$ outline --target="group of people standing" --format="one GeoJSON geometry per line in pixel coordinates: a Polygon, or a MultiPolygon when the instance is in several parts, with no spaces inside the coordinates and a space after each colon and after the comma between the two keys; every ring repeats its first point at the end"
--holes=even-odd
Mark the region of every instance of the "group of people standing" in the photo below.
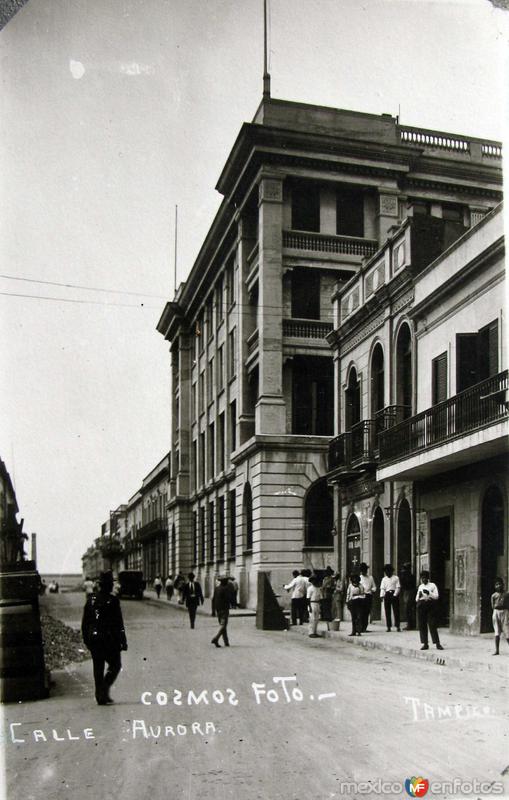
{"type": "MultiPolygon", "coordinates": [[[[367,632],[377,588],[374,578],[369,573],[369,566],[364,562],[359,565],[359,571],[343,579],[328,566],[322,579],[307,569],[293,571],[293,579],[283,587],[291,593],[291,625],[309,623],[309,638],[316,638],[319,619],[329,623],[334,619],[341,620],[344,603],[350,612],[352,628],[350,636],[359,636],[367,632]]],[[[425,570],[421,572],[419,587],[411,571],[410,564],[404,564],[398,577],[391,564],[386,564],[379,591],[379,595],[383,603],[387,631],[401,631],[400,618],[400,599],[402,595],[406,613],[406,630],[414,630],[417,616],[422,651],[429,649],[428,632],[437,649],[442,650],[437,628],[437,605],[439,597],[437,586],[431,582],[429,572],[425,570]]]]}

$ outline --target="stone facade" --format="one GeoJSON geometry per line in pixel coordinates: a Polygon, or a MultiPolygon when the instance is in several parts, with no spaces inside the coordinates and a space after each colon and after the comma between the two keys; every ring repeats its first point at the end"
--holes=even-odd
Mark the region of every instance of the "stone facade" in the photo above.
{"type": "MultiPolygon", "coordinates": [[[[326,338],[339,323],[338,303],[333,317],[332,292],[346,286],[414,208],[462,223],[488,211],[501,197],[500,158],[485,155],[480,140],[436,137],[400,127],[394,118],[264,99],[252,123],[243,126],[216,185],[224,198],[186,282],[166,306],[157,327],[170,344],[172,385],[171,475],[168,502],[169,558],[173,571],[194,569],[209,593],[218,574],[229,573],[238,577],[241,603],[255,606],[258,571],[269,572],[275,588],[287,581],[294,567],[339,565],[341,545],[333,530],[341,528],[339,501],[327,488],[327,447],[344,414],[335,385],[349,378],[326,338]]],[[[411,286],[403,281],[395,291],[392,317],[370,318],[370,325],[390,342],[395,324],[401,326],[411,302],[411,286]]],[[[368,402],[368,348],[361,360],[364,403],[368,402]]],[[[361,326],[349,334],[352,353],[365,337],[361,326]]],[[[354,294],[348,299],[352,311],[365,302],[354,294]]],[[[392,506],[395,499],[383,494],[376,502],[392,506]]]]}

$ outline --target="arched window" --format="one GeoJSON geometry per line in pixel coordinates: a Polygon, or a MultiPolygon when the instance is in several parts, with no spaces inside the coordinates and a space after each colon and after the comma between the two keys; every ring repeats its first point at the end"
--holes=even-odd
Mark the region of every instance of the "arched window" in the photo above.
{"type": "Polygon", "coordinates": [[[309,490],[306,496],[305,503],[305,546],[312,547],[333,547],[333,536],[332,532],[333,524],[333,502],[331,493],[327,485],[326,479],[321,479],[314,484],[309,490]]]}
{"type": "Polygon", "coordinates": [[[245,549],[249,551],[253,549],[253,530],[252,507],[252,494],[250,484],[246,482],[243,495],[243,516],[245,549]]]}
{"type": "Polygon", "coordinates": [[[347,388],[345,392],[345,429],[348,430],[354,425],[360,421],[360,384],[355,367],[350,368],[347,388]]]}
{"type": "Polygon", "coordinates": [[[382,410],[385,406],[384,379],[384,356],[382,347],[379,342],[373,350],[371,360],[370,372],[371,394],[371,417],[374,418],[378,412],[382,410]]]}
{"type": "Polygon", "coordinates": [[[412,410],[412,346],[411,335],[409,326],[405,323],[401,327],[398,334],[396,345],[396,401],[397,405],[402,407],[402,414],[404,418],[411,416],[412,410]]]}

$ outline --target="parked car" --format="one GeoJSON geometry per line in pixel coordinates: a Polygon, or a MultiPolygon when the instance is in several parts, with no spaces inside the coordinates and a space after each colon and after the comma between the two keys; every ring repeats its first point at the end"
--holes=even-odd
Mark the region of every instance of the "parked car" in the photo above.
{"type": "Polygon", "coordinates": [[[133,570],[125,570],[118,573],[119,592],[118,592],[119,596],[130,596],[139,599],[143,599],[143,593],[146,587],[146,580],[144,580],[142,571],[133,570]]]}

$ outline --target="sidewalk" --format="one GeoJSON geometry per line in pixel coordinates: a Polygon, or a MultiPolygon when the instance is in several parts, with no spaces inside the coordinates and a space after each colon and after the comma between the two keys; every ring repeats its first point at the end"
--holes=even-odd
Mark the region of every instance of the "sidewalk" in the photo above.
{"type": "MultiPolygon", "coordinates": [[[[438,665],[478,671],[489,671],[509,679],[509,647],[503,638],[500,644],[500,655],[496,657],[492,656],[494,649],[494,635],[486,634],[475,636],[464,636],[451,633],[446,629],[440,629],[439,634],[444,650],[439,652],[431,642],[429,651],[422,651],[418,631],[387,632],[383,622],[371,622],[368,631],[360,637],[349,637],[351,626],[349,621],[341,621],[339,631],[327,631],[326,622],[320,622],[318,632],[323,638],[344,642],[350,645],[374,649],[431,662],[438,665]]],[[[164,604],[186,612],[185,606],[179,605],[174,596],[169,604],[164,594],[158,601],[152,589],[145,592],[145,600],[160,605],[164,604]]],[[[230,617],[256,617],[256,612],[250,609],[239,608],[230,610],[230,617]]],[[[308,625],[290,626],[289,631],[290,635],[298,635],[308,638],[308,625]]],[[[211,599],[206,597],[203,606],[198,607],[198,614],[211,616],[211,599]]]]}
{"type": "MultiPolygon", "coordinates": [[[[340,622],[340,631],[327,631],[326,622],[320,622],[318,631],[321,636],[342,641],[354,646],[376,649],[404,656],[427,661],[442,666],[448,666],[477,671],[490,671],[509,679],[509,647],[505,639],[500,642],[500,655],[495,658],[492,654],[494,650],[494,635],[486,634],[475,636],[464,636],[451,633],[446,629],[439,629],[440,642],[445,649],[439,652],[430,641],[428,651],[422,651],[418,630],[408,631],[402,630],[399,634],[395,629],[388,633],[383,622],[371,622],[367,632],[360,637],[350,637],[351,625],[349,620],[340,622]]],[[[307,625],[290,627],[290,631],[307,637],[307,625]]]]}

